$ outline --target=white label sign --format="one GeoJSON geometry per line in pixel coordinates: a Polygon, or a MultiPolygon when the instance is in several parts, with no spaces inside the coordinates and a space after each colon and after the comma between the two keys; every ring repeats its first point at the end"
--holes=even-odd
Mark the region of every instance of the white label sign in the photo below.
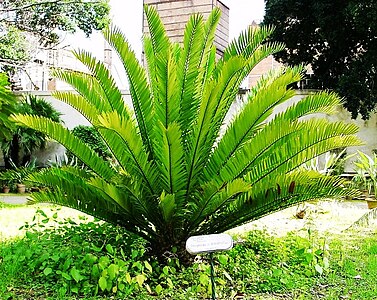
{"type": "Polygon", "coordinates": [[[227,234],[210,234],[212,235],[191,236],[186,242],[186,250],[191,254],[196,254],[208,252],[214,252],[219,251],[230,250],[233,246],[233,241],[231,236],[227,234]]]}

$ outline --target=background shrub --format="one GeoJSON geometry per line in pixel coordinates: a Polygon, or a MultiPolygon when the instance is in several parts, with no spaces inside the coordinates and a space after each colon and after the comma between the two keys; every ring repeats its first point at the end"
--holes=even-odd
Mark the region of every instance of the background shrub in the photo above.
{"type": "MultiPolygon", "coordinates": [[[[94,128],[93,126],[88,126],[80,125],[75,127],[72,131],[72,132],[75,136],[79,138],[85,143],[102,158],[109,159],[111,158],[111,154],[99,134],[94,128]]],[[[70,151],[67,151],[67,156],[69,161],[71,161],[74,156],[70,151]]]]}

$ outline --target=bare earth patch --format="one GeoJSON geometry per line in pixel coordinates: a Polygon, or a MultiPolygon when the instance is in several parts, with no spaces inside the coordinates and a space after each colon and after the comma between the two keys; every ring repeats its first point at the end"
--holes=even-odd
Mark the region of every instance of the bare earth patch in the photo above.
{"type": "MultiPolygon", "coordinates": [[[[33,219],[36,214],[37,210],[41,209],[46,214],[48,218],[52,219],[52,217],[56,212],[58,217],[57,217],[56,221],[62,221],[69,218],[75,222],[83,222],[84,219],[88,221],[94,219],[92,217],[73,209],[46,204],[47,205],[39,204],[40,205],[20,206],[15,206],[3,208],[0,208],[0,241],[19,236],[21,237],[25,234],[25,230],[19,230],[19,228],[27,222],[30,224],[41,222],[42,217],[37,218],[33,220],[33,219]]],[[[41,225],[48,226],[56,226],[56,222],[50,222],[46,224],[41,223],[41,225]]]]}
{"type": "MultiPolygon", "coordinates": [[[[231,230],[231,233],[241,234],[254,229],[265,229],[270,233],[279,236],[283,236],[290,232],[298,232],[305,230],[309,227],[321,233],[338,234],[349,228],[355,222],[368,212],[367,204],[363,201],[343,201],[329,200],[325,201],[311,202],[288,208],[282,211],[271,214],[253,222],[244,225],[231,230]],[[296,213],[301,210],[305,210],[305,215],[303,219],[296,218],[296,213]]],[[[366,230],[376,227],[374,223],[366,230]]]]}

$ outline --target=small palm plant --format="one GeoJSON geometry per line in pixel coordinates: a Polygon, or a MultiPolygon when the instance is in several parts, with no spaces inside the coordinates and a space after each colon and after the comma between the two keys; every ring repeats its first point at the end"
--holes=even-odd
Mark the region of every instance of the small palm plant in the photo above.
{"type": "MultiPolygon", "coordinates": [[[[1,146],[5,161],[6,168],[8,169],[18,167],[25,166],[31,162],[33,152],[38,149],[42,149],[46,148],[47,138],[44,133],[22,126],[16,126],[11,133],[11,137],[8,141],[4,141],[1,146]]],[[[61,113],[54,108],[52,104],[41,98],[34,95],[26,95],[18,102],[15,108],[17,112],[24,114],[42,116],[50,119],[56,122],[62,122],[61,117],[61,113]]]]}
{"type": "Polygon", "coordinates": [[[222,58],[216,61],[216,50],[213,43],[220,12],[216,8],[205,22],[201,15],[193,15],[186,26],[183,43],[172,43],[168,38],[156,10],[151,7],[144,7],[150,35],[143,38],[147,70],[140,65],[123,34],[115,27],[104,30],[104,36],[117,52],[122,62],[128,78],[133,110],[129,109],[106,66],[85,51],[76,51],[75,56],[91,70],[89,74],[68,70],[55,70],[55,75],[73,86],[77,92],[56,92],[55,97],[69,104],[85,116],[99,133],[112,155],[112,163],[103,159],[77,138],[65,127],[46,118],[28,115],[12,116],[18,123],[41,131],[62,144],[89,167],[85,170],[73,167],[51,168],[29,177],[29,180],[51,187],[49,191],[32,194],[34,202],[51,202],[77,209],[107,221],[124,227],[149,241],[152,250],[159,256],[176,245],[181,250],[187,238],[196,235],[222,232],[265,215],[306,200],[352,194],[341,179],[322,175],[317,172],[298,169],[300,165],[317,156],[331,150],[360,144],[354,135],[358,130],[356,126],[339,122],[331,123],[325,119],[305,118],[314,113],[334,113],[341,100],[334,94],[322,92],[308,96],[279,113],[273,114],[276,107],[292,98],[295,92],[286,87],[302,79],[302,67],[287,68],[267,75],[252,89],[245,102],[236,110],[230,122],[223,124],[235,101],[240,85],[256,64],[268,56],[282,49],[284,45],[266,42],[273,29],[266,27],[250,28],[229,44],[222,58]]]}
{"type": "Polygon", "coordinates": [[[360,151],[358,151],[358,154],[357,159],[354,163],[356,167],[356,170],[359,176],[361,177],[365,187],[368,187],[368,191],[369,195],[367,196],[372,196],[373,192],[375,197],[377,193],[377,154],[373,153],[372,156],[367,155],[367,154],[360,151]]]}

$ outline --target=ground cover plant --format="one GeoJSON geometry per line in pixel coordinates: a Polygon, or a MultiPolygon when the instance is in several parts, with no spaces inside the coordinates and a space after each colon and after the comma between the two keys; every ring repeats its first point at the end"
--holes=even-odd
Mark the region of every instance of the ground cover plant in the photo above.
{"type": "MultiPolygon", "coordinates": [[[[27,231],[24,239],[3,240],[0,244],[0,299],[205,299],[211,295],[208,257],[204,256],[198,257],[192,265],[188,267],[181,264],[178,258],[172,252],[163,264],[148,254],[145,241],[121,228],[103,222],[84,220],[80,223],[69,218],[61,219],[57,208],[44,207],[37,208],[34,218],[23,226],[27,231]]],[[[280,237],[272,236],[265,231],[253,231],[234,238],[237,243],[231,251],[216,254],[215,259],[217,294],[219,299],[232,299],[236,294],[242,299],[319,299],[373,299],[377,291],[374,284],[377,276],[376,260],[377,246],[376,232],[348,232],[331,237],[309,230],[280,237]]]]}
{"type": "Polygon", "coordinates": [[[222,125],[237,96],[240,84],[258,62],[283,48],[282,44],[265,42],[273,30],[267,27],[247,29],[227,47],[222,58],[216,61],[216,50],[214,44],[215,30],[220,17],[220,9],[215,9],[205,22],[202,15],[192,15],[185,29],[183,44],[171,43],[156,11],[153,7],[144,7],[150,35],[143,37],[147,71],[139,62],[123,34],[115,26],[103,31],[106,39],[119,55],[127,75],[133,107],[133,112],[127,107],[115,82],[105,65],[84,51],[76,51],[74,56],[90,69],[90,74],[67,70],[55,70],[55,75],[73,86],[77,93],[55,92],[56,98],[69,104],[85,116],[107,146],[112,156],[111,162],[102,158],[64,126],[42,117],[26,115],[15,115],[12,119],[22,125],[41,131],[62,144],[86,165],[86,170],[79,167],[50,168],[29,177],[30,181],[49,187],[45,192],[31,194],[34,202],[51,202],[77,209],[124,228],[146,240],[151,253],[163,258],[165,253],[176,248],[180,257],[185,256],[184,244],[189,236],[222,232],[270,213],[306,200],[352,194],[341,179],[298,168],[303,163],[323,153],[360,143],[355,134],[358,130],[355,125],[340,122],[332,123],[323,118],[305,118],[314,113],[333,114],[341,101],[335,94],[323,92],[311,95],[292,105],[280,113],[273,115],[274,109],[291,99],[295,93],[287,87],[302,79],[303,67],[287,68],[268,74],[251,91],[244,103],[226,126],[222,125]]]}

